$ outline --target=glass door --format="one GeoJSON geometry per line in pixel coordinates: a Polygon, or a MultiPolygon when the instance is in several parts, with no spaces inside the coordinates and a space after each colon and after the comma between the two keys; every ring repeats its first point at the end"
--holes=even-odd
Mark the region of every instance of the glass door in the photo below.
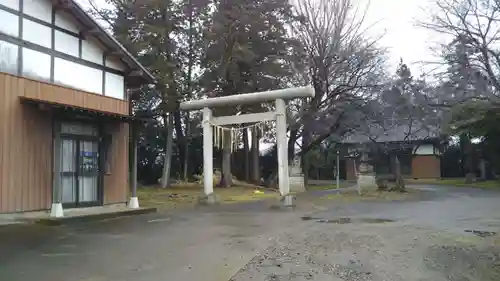
{"type": "Polygon", "coordinates": [[[94,141],[80,140],[79,143],[79,149],[78,153],[79,157],[78,162],[79,166],[78,177],[78,184],[79,192],[78,203],[84,203],[98,202],[98,184],[99,180],[98,149],[98,143],[94,141]]]}
{"type": "Polygon", "coordinates": [[[98,150],[99,146],[97,141],[85,139],[75,137],[61,139],[61,177],[62,199],[63,204],[69,207],[99,205],[99,157],[98,150]]]}
{"type": "Polygon", "coordinates": [[[77,165],[75,156],[77,152],[77,140],[73,139],[61,139],[61,179],[62,199],[62,203],[69,206],[76,205],[77,201],[77,165]]]}

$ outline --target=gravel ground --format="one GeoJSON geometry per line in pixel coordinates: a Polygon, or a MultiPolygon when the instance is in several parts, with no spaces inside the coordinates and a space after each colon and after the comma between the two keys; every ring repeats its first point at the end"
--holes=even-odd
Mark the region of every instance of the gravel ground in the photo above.
{"type": "Polygon", "coordinates": [[[446,280],[459,281],[500,281],[500,251],[489,243],[489,239],[468,235],[460,235],[392,222],[383,223],[352,221],[344,224],[334,223],[322,223],[312,220],[302,228],[274,239],[274,245],[258,255],[234,276],[231,281],[263,280],[267,281],[290,280],[310,280],[321,281],[325,280],[360,281],[442,281],[446,280]]]}

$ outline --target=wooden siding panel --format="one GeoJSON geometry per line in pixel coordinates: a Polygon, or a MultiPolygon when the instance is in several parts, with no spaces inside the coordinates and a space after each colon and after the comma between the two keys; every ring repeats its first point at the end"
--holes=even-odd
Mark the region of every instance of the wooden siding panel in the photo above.
{"type": "Polygon", "coordinates": [[[107,131],[111,132],[112,142],[110,151],[111,153],[111,162],[110,173],[104,176],[104,204],[122,203],[127,201],[129,188],[128,182],[129,180],[129,166],[128,164],[129,158],[128,154],[129,150],[129,129],[128,124],[121,123],[119,124],[111,124],[107,126],[107,131]]]}
{"type": "MultiPolygon", "coordinates": [[[[26,97],[67,104],[60,96],[69,96],[72,104],[78,106],[94,103],[94,110],[108,111],[112,108],[120,108],[118,114],[128,114],[128,102],[96,96],[86,93],[6,74],[0,73],[0,213],[41,210],[50,208],[52,199],[52,164],[53,152],[52,129],[52,115],[50,111],[42,110],[28,104],[20,103],[20,97],[26,97]],[[94,98],[98,98],[102,102],[97,102],[94,98]]],[[[109,123],[106,128],[106,132],[112,132],[111,166],[111,173],[104,176],[104,204],[122,203],[127,201],[129,188],[128,183],[129,176],[128,161],[128,145],[129,131],[128,124],[122,123],[109,123]]]]}
{"type": "Polygon", "coordinates": [[[44,112],[20,103],[19,96],[27,92],[39,90],[39,85],[18,77],[0,73],[0,197],[0,212],[13,212],[45,209],[50,208],[52,189],[52,118],[50,112],[44,112]]]}
{"type": "Polygon", "coordinates": [[[357,179],[357,175],[356,175],[354,167],[355,163],[356,162],[352,159],[347,159],[345,162],[346,168],[345,166],[346,172],[346,180],[355,180],[357,179]]]}
{"type": "Polygon", "coordinates": [[[439,179],[441,176],[440,163],[440,159],[438,156],[430,155],[415,155],[412,160],[412,178],[418,179],[423,178],[439,179]]]}
{"type": "MultiPolygon", "coordinates": [[[[44,82],[27,79],[25,77],[23,84],[22,96],[31,99],[53,103],[63,105],[75,106],[77,107],[109,113],[128,115],[128,102],[124,100],[121,100],[105,96],[86,92],[51,84],[44,82]]],[[[9,76],[11,75],[1,73],[2,76],[9,76]]]]}

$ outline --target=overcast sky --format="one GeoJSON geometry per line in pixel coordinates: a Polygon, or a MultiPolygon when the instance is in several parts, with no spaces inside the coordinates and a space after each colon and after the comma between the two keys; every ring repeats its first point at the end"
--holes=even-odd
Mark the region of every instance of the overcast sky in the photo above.
{"type": "Polygon", "coordinates": [[[367,17],[367,22],[374,25],[371,30],[375,34],[379,34],[385,32],[381,43],[390,49],[390,54],[391,64],[395,67],[401,57],[407,63],[411,65],[412,71],[415,75],[419,75],[422,64],[417,62],[435,60],[429,48],[435,42],[439,39],[435,34],[415,25],[418,20],[424,21],[429,18],[426,11],[433,0],[356,0],[363,5],[370,2],[367,17]]]}

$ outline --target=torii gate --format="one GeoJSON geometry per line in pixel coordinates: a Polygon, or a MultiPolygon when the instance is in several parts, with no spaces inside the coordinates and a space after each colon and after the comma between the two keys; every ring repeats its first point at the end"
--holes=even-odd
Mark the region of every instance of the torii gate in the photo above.
{"type": "Polygon", "coordinates": [[[287,140],[286,107],[285,100],[289,100],[299,98],[314,97],[315,93],[314,88],[310,87],[300,87],[298,88],[293,88],[269,91],[243,94],[189,101],[180,104],[180,109],[185,111],[198,110],[203,110],[203,162],[204,184],[204,193],[209,203],[215,202],[215,197],[213,191],[213,126],[270,121],[276,121],[277,130],[276,134],[278,154],[278,175],[280,196],[284,197],[285,205],[293,205],[292,198],[290,194],[288,164],[288,144],[287,140]],[[212,117],[212,108],[264,102],[275,100],[276,111],[237,115],[216,117],[212,117]]]}

